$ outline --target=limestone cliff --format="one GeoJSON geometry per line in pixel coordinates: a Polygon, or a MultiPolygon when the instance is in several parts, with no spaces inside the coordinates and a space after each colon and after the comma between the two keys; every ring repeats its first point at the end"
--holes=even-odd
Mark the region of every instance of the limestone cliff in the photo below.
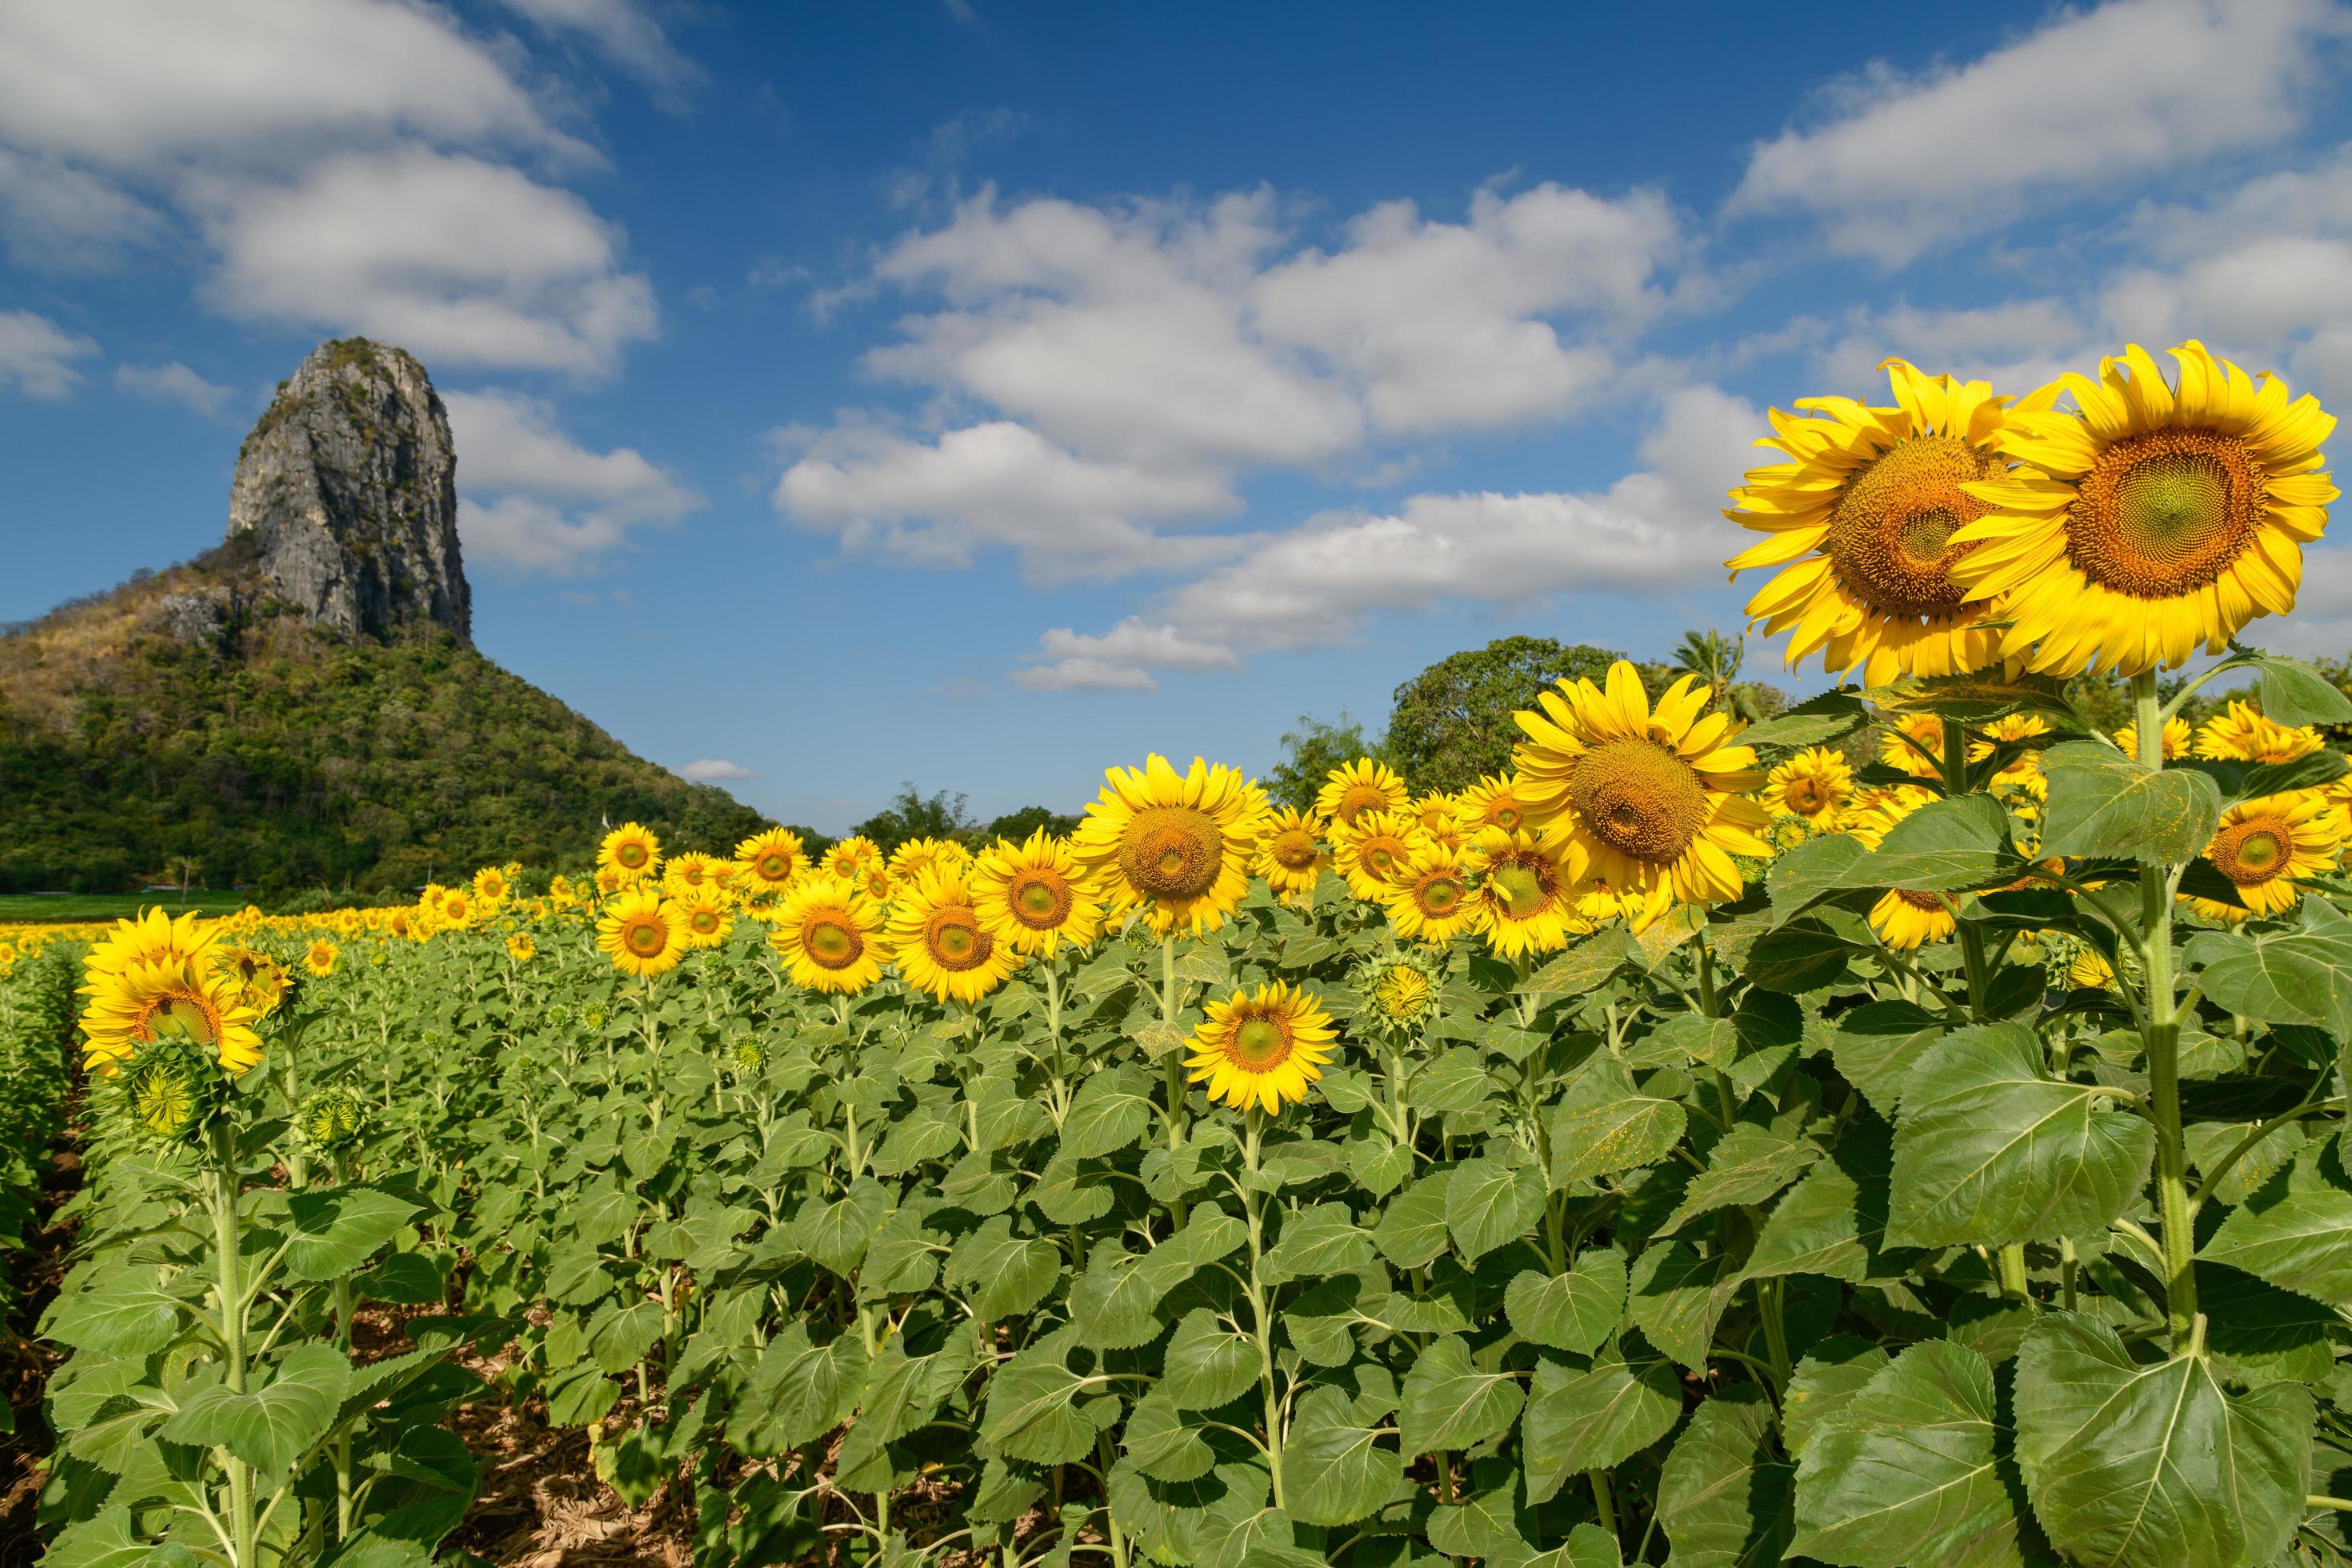
{"type": "Polygon", "coordinates": [[[242,446],[233,481],[226,540],[245,535],[268,590],[293,605],[308,620],[350,635],[391,639],[416,621],[437,623],[470,647],[470,593],[463,571],[457,526],[454,447],[446,411],[424,367],[404,351],[357,338],[320,344],[285,384],[242,446]]]}

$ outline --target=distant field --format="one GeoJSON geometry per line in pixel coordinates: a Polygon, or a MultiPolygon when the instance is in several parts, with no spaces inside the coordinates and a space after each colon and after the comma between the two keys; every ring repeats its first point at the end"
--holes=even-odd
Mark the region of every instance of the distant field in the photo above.
{"type": "Polygon", "coordinates": [[[160,905],[176,913],[184,908],[210,915],[228,914],[245,907],[246,896],[236,892],[191,890],[184,902],[176,892],[119,894],[0,894],[0,922],[76,922],[110,920],[137,914],[142,908],[160,905]]]}

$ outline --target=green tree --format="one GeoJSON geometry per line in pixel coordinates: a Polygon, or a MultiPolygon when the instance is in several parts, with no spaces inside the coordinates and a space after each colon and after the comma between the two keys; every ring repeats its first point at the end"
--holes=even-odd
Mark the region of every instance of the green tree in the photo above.
{"type": "Polygon", "coordinates": [[[1708,686],[1710,705],[1721,703],[1738,678],[1744,658],[1744,642],[1713,628],[1685,630],[1671,655],[1671,668],[1676,676],[1694,675],[1708,686]]]}
{"type": "Polygon", "coordinates": [[[1383,743],[1367,741],[1361,722],[1344,711],[1335,725],[1302,714],[1296,729],[1282,736],[1283,755],[1263,781],[1270,798],[1277,805],[1305,810],[1310,807],[1332,769],[1360,756],[1381,756],[1383,743]]]}
{"type": "Polygon", "coordinates": [[[951,796],[943,789],[924,796],[910,781],[905,782],[887,807],[853,827],[852,833],[871,838],[886,854],[895,851],[900,845],[919,837],[946,838],[970,836],[979,826],[967,810],[967,797],[961,794],[951,796]]]}
{"type": "Polygon", "coordinates": [[[1055,836],[1067,836],[1075,831],[1080,819],[1075,816],[1056,813],[1042,805],[1029,805],[999,816],[989,823],[984,831],[989,839],[1003,838],[1018,844],[1041,828],[1055,836]]]}
{"type": "Polygon", "coordinates": [[[1515,636],[1493,641],[1481,649],[1461,651],[1428,668],[1396,689],[1385,748],[1388,759],[1415,793],[1459,790],[1485,775],[1505,772],[1520,732],[1511,714],[1532,706],[1538,694],[1559,680],[1588,677],[1599,681],[1622,654],[1589,644],[1564,645],[1551,638],[1515,636]]]}

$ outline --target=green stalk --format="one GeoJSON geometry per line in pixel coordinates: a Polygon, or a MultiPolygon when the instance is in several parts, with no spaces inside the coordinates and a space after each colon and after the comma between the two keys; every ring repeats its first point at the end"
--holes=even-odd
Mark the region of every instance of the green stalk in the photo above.
{"type": "MultiPolygon", "coordinates": [[[[240,1270],[237,1164],[235,1137],[225,1110],[216,1117],[210,1132],[216,1281],[221,1304],[226,1386],[235,1394],[247,1393],[247,1304],[240,1270]]],[[[230,1491],[231,1533],[238,1568],[252,1568],[257,1563],[257,1520],[252,1472],[245,1461],[224,1450],[230,1491]]]]}
{"type": "MultiPolygon", "coordinates": [[[[2143,866],[2140,872],[2142,900],[2142,956],[2146,998],[2143,1026],[2150,1083],[2150,1105],[2157,1130],[2156,1166],[2167,1290],[2167,1311],[2171,1348],[2175,1354],[2188,1353],[2199,1340],[2192,1219],[2188,1199],[2179,1095],[2179,1018],[2172,966],[2171,932],[2172,894],[2169,872],[2163,867],[2143,866]]],[[[2137,761],[2151,771],[2162,768],[2162,719],[2153,668],[2134,676],[2137,761]]]]}
{"type": "MultiPolygon", "coordinates": [[[[1981,931],[1967,921],[1958,921],[1957,934],[1963,958],[1969,995],[1968,1015],[1972,1022],[1983,1022],[1989,993],[1990,974],[1981,931]]],[[[1969,793],[1965,728],[1958,720],[1947,716],[1942,719],[1942,771],[1948,799],[1969,793]]],[[[2028,1278],[2022,1244],[2011,1243],[1997,1249],[1996,1270],[2002,1295],[2020,1301],[2029,1300],[2028,1278]]]]}
{"type": "MultiPolygon", "coordinates": [[[[1169,1147],[1172,1151],[1181,1147],[1186,1125],[1186,1106],[1181,1051],[1173,1045],[1162,1045],[1166,1051],[1165,1070],[1169,1105],[1168,1128],[1169,1147]]],[[[1161,940],[1161,1019],[1171,1033],[1176,1029],[1179,1012],[1175,970],[1175,940],[1171,932],[1161,940]]]]}
{"type": "MultiPolygon", "coordinates": [[[[350,1538],[354,1527],[352,1436],[348,1424],[337,1436],[334,1446],[337,1495],[337,1524],[335,1540],[339,1543],[350,1538]]],[[[347,1272],[337,1277],[331,1287],[337,1324],[337,1343],[348,1360],[352,1346],[352,1323],[355,1303],[352,1275],[347,1272]]],[[[338,1156],[334,1173],[338,1185],[346,1184],[352,1178],[348,1162],[338,1156]]]]}
{"type": "Polygon", "coordinates": [[[1242,1191],[1249,1233],[1250,1262],[1248,1290],[1261,1360],[1261,1384],[1265,1414],[1266,1455],[1270,1472],[1272,1498],[1276,1510],[1285,1508],[1281,1410],[1272,1352],[1272,1325],[1265,1289],[1260,1279],[1260,1265],[1264,1251],[1262,1194],[1256,1188],[1264,1112],[1255,1105],[1245,1111],[1243,1147],[1244,1168],[1253,1179],[1242,1191]]]}

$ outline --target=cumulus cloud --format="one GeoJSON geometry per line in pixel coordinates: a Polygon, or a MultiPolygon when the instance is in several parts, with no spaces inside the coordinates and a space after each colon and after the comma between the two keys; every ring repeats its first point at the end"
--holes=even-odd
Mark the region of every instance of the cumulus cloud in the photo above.
{"type": "Polygon", "coordinates": [[[0,310],[0,389],[12,388],[32,397],[51,400],[67,396],[82,378],[72,362],[98,355],[100,346],[86,335],[68,332],[47,318],[26,310],[0,310]]]}
{"type": "Polygon", "coordinates": [[[163,226],[161,215],[130,193],[110,182],[49,156],[21,154],[0,145],[0,234],[15,259],[45,270],[71,270],[112,264],[126,248],[152,238],[163,226]]]}
{"type": "Polygon", "coordinates": [[[1655,595],[1712,578],[1718,569],[1720,497],[1743,471],[1759,416],[1748,405],[1711,386],[1693,386],[1670,395],[1639,451],[1646,466],[1598,493],[1460,493],[1416,495],[1392,512],[1324,514],[1290,531],[1264,537],[1244,556],[1174,591],[1156,615],[1130,618],[1098,637],[1051,631],[1015,681],[1034,689],[1152,689],[1152,669],[1232,669],[1248,654],[1348,642],[1376,613],[1423,611],[1449,604],[1521,605],[1565,593],[1596,590],[1655,595]]]}
{"type": "Polygon", "coordinates": [[[514,168],[466,155],[405,146],[331,157],[285,184],[213,184],[205,189],[206,225],[222,260],[205,292],[219,308],[240,318],[353,331],[399,343],[431,363],[492,364],[593,374],[611,371],[624,343],[653,334],[656,314],[647,279],[620,267],[618,232],[568,191],[537,184],[514,168]]]}
{"type": "Polygon", "coordinates": [[[2085,354],[2094,354],[2100,334],[2075,304],[2054,297],[2040,296],[1972,308],[1918,308],[1905,303],[1883,309],[1858,307],[1832,330],[1814,353],[1812,369],[1822,389],[1885,402],[1886,381],[1877,367],[1888,357],[1905,357],[1928,373],[1989,381],[1997,391],[2017,394],[2042,385],[2064,370],[2083,368],[2085,354]]]}
{"type": "Polygon", "coordinates": [[[461,537],[467,555],[520,571],[562,574],[579,571],[626,542],[633,528],[671,524],[705,503],[703,496],[628,447],[600,452],[583,447],[560,429],[552,407],[541,401],[506,392],[445,394],[459,462],[461,537]]]}
{"type": "Polygon", "coordinates": [[[230,388],[212,383],[181,362],[173,361],[152,365],[118,364],[113,374],[116,385],[123,391],[146,399],[176,403],[194,412],[209,416],[223,413],[234,395],[230,388]]]}
{"type": "Polygon", "coordinates": [[[758,776],[753,771],[730,760],[705,758],[691,762],[677,769],[678,775],[690,781],[709,783],[748,780],[758,776]]]}
{"type": "Polygon", "coordinates": [[[1819,216],[1834,247],[1899,265],[1939,240],[1978,232],[2037,198],[2069,195],[2221,154],[2273,145],[2299,129],[2314,87],[2328,74],[2321,48],[2344,34],[2345,13],[2329,0],[2113,0],[2088,12],[2062,11],[2049,24],[1972,62],[1908,76],[1882,66],[1843,89],[1839,112],[1819,127],[1790,131],[1755,150],[1730,211],[1799,207],[1819,216]]]}

